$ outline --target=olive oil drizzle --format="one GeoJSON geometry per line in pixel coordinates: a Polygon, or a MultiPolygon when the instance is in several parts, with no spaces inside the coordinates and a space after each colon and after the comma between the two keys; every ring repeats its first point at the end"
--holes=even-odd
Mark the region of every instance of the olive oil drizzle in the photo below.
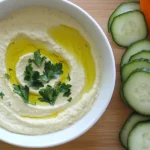
{"type": "MultiPolygon", "coordinates": [[[[55,27],[51,28],[48,32],[55,42],[65,49],[65,50],[76,58],[77,62],[78,63],[84,68],[85,76],[85,85],[83,90],[81,96],[85,93],[90,91],[92,88],[95,81],[96,76],[96,72],[95,63],[92,56],[91,52],[91,48],[89,44],[80,33],[80,32],[73,28],[63,25],[62,25],[55,27]]],[[[68,63],[60,56],[47,50],[45,44],[34,41],[29,38],[25,36],[19,36],[15,39],[14,39],[12,43],[10,43],[7,49],[5,60],[6,66],[7,71],[11,77],[10,82],[14,84],[19,84],[19,82],[17,79],[15,70],[16,66],[17,63],[20,57],[28,53],[34,52],[38,49],[40,49],[41,54],[47,57],[54,63],[61,62],[63,65],[63,74],[61,77],[61,81],[65,82],[70,72],[70,67],[68,63]],[[10,68],[12,69],[10,72],[10,68]]],[[[65,110],[61,110],[59,111],[46,116],[41,117],[35,116],[31,117],[27,116],[23,116],[21,117],[36,119],[41,119],[52,118],[57,117],[59,113],[63,112],[65,110]]],[[[32,103],[37,102],[40,106],[44,104],[38,100],[39,96],[32,93],[30,93],[29,98],[32,103]]]]}
{"type": "Polygon", "coordinates": [[[54,40],[57,43],[61,46],[64,47],[67,52],[74,56],[79,64],[82,65],[83,68],[85,73],[85,77],[86,79],[84,88],[82,94],[83,94],[91,90],[95,81],[96,75],[95,63],[93,59],[91,51],[91,47],[89,44],[80,33],[79,31],[71,27],[69,27],[65,25],[59,25],[61,26],[57,26],[50,29],[49,32],[50,35],[54,40]]]}

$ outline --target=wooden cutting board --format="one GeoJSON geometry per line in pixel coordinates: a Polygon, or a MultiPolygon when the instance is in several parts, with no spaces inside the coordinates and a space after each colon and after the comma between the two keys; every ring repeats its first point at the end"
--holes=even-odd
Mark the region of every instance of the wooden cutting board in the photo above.
{"type": "MultiPolygon", "coordinates": [[[[119,66],[121,57],[125,50],[117,46],[116,45],[112,40],[112,39],[109,33],[108,35],[107,29],[107,25],[108,19],[113,10],[121,3],[126,1],[128,0],[70,0],[73,2],[78,5],[89,13],[99,24],[102,28],[106,34],[109,40],[112,47],[115,58],[116,64],[116,70],[117,74],[115,90],[111,101],[106,111],[100,120],[86,133],[77,139],[67,144],[53,148],[40,149],[43,150],[49,149],[54,150],[123,150],[123,149],[119,141],[119,132],[123,124],[131,112],[128,107],[127,108],[121,100],[119,95],[120,81],[120,73],[119,66]]],[[[25,150],[25,148],[21,148],[17,147],[1,142],[0,143],[0,150],[25,150]]]]}

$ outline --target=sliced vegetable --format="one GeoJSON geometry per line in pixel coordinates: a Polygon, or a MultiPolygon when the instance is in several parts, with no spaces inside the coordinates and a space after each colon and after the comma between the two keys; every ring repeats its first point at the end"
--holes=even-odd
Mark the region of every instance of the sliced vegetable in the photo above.
{"type": "Polygon", "coordinates": [[[130,116],[129,117],[125,123],[122,128],[119,137],[120,135],[120,140],[123,146],[126,148],[128,147],[128,143],[126,142],[128,142],[128,138],[129,134],[133,128],[137,123],[142,121],[146,121],[150,120],[150,117],[148,116],[144,116],[137,113],[134,113],[130,116]]]}
{"type": "Polygon", "coordinates": [[[128,104],[126,100],[124,98],[122,90],[122,86],[121,84],[120,91],[120,96],[124,103],[128,106],[128,104]]]}
{"type": "Polygon", "coordinates": [[[146,39],[148,35],[148,26],[150,28],[150,4],[149,0],[140,0],[142,12],[138,10],[140,10],[140,6],[139,2],[128,2],[120,4],[112,14],[109,19],[108,24],[108,31],[111,32],[113,40],[116,44],[122,47],[128,47],[122,58],[120,66],[121,70],[121,78],[123,82],[121,85],[120,92],[121,99],[137,113],[133,113],[127,120],[123,126],[120,132],[120,140],[122,144],[126,149],[131,150],[150,150],[150,46],[150,41],[146,39]],[[142,122],[144,121],[149,121],[149,122],[142,122]]]}
{"type": "Polygon", "coordinates": [[[150,122],[141,122],[137,124],[134,128],[129,135],[128,140],[128,149],[131,150],[149,150],[150,148],[150,122]]]}
{"type": "Polygon", "coordinates": [[[108,23],[108,29],[109,33],[111,30],[110,30],[113,19],[117,16],[126,12],[136,10],[140,10],[140,3],[138,2],[127,2],[120,4],[115,10],[110,17],[108,23]]]}
{"type": "Polygon", "coordinates": [[[121,68],[124,64],[128,63],[129,60],[131,56],[135,54],[144,50],[150,50],[150,41],[148,40],[143,40],[139,41],[133,44],[127,49],[122,58],[121,63],[121,68]]]}
{"type": "Polygon", "coordinates": [[[141,9],[145,15],[149,28],[150,31],[150,1],[148,0],[140,0],[141,8],[141,9]]]}
{"type": "Polygon", "coordinates": [[[137,112],[143,115],[150,115],[150,81],[150,70],[149,70],[145,68],[140,68],[142,69],[138,69],[131,73],[130,75],[124,83],[122,87],[123,96],[131,108],[137,112]]]}
{"type": "Polygon", "coordinates": [[[145,18],[142,12],[135,10],[137,11],[132,11],[124,13],[114,18],[113,23],[112,21],[111,29],[112,37],[115,43],[120,46],[124,47],[128,47],[135,42],[146,38],[148,34],[148,30],[145,18]]]}
{"type": "Polygon", "coordinates": [[[150,61],[150,51],[144,51],[144,50],[130,57],[129,61],[131,61],[142,58],[145,59],[149,59],[150,61]]]}
{"type": "Polygon", "coordinates": [[[132,72],[138,68],[146,68],[150,69],[150,60],[146,59],[139,59],[135,60],[124,65],[121,69],[121,75],[122,81],[125,81],[131,73],[132,72]]]}

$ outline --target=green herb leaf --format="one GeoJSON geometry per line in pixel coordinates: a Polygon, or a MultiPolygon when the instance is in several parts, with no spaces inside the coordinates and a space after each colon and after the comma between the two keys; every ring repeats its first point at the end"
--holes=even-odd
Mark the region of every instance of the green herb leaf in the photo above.
{"type": "Polygon", "coordinates": [[[3,92],[0,92],[0,97],[2,100],[5,95],[3,92]]]}
{"type": "Polygon", "coordinates": [[[60,92],[58,93],[64,93],[63,96],[65,97],[69,97],[71,93],[70,87],[71,89],[72,85],[59,82],[55,87],[56,90],[60,92]]]}
{"type": "MultiPolygon", "coordinates": [[[[69,84],[65,84],[65,83],[58,82],[54,88],[52,86],[48,85],[47,84],[46,88],[40,90],[39,93],[41,96],[42,97],[38,99],[42,102],[46,102],[50,104],[50,105],[54,105],[58,96],[62,93],[63,93],[63,96],[68,97],[69,97],[69,96],[71,93],[71,89],[69,88],[73,87],[69,84]]],[[[71,100],[70,98],[69,100],[71,100]]]]}
{"type": "Polygon", "coordinates": [[[29,59],[28,62],[30,64],[32,64],[33,60],[31,59],[29,59]]]}
{"type": "Polygon", "coordinates": [[[71,97],[66,101],[71,102],[72,101],[72,97],[71,97]]]}
{"type": "Polygon", "coordinates": [[[36,88],[34,89],[38,89],[45,86],[43,84],[41,81],[40,77],[40,73],[37,71],[33,71],[32,65],[30,62],[26,67],[24,74],[24,80],[28,81],[28,85],[31,87],[36,88]]]}
{"type": "Polygon", "coordinates": [[[67,77],[68,81],[72,80],[71,79],[69,73],[67,77]]]}
{"type": "Polygon", "coordinates": [[[63,73],[62,68],[62,63],[60,63],[52,64],[51,61],[47,61],[49,62],[45,62],[45,65],[43,75],[41,76],[41,80],[44,82],[48,82],[52,79],[55,79],[56,78],[63,73]]]}
{"type": "Polygon", "coordinates": [[[25,71],[24,72],[24,80],[29,81],[32,79],[33,71],[32,64],[29,63],[26,67],[25,71]]]}
{"type": "MultiPolygon", "coordinates": [[[[34,59],[32,61],[36,66],[40,67],[41,66],[43,62],[46,58],[45,56],[41,56],[40,51],[41,50],[38,50],[34,52],[34,59]]],[[[30,59],[30,61],[31,61],[31,60],[30,59]]]]}
{"type": "Polygon", "coordinates": [[[14,93],[18,94],[22,99],[23,99],[24,103],[29,103],[29,87],[25,85],[26,86],[18,85],[14,84],[13,86],[14,90],[13,88],[14,93]]]}
{"type": "Polygon", "coordinates": [[[40,80],[40,75],[38,71],[34,71],[30,81],[29,82],[29,86],[34,87],[32,88],[38,89],[45,86],[43,84],[40,80]]]}
{"type": "Polygon", "coordinates": [[[44,89],[41,89],[39,92],[39,93],[42,97],[38,99],[42,102],[46,102],[50,104],[50,105],[54,105],[56,100],[58,96],[57,91],[56,93],[55,89],[53,89],[50,85],[46,85],[48,86],[44,89]]]}
{"type": "Polygon", "coordinates": [[[5,77],[9,80],[10,78],[9,74],[5,73],[5,77]]]}

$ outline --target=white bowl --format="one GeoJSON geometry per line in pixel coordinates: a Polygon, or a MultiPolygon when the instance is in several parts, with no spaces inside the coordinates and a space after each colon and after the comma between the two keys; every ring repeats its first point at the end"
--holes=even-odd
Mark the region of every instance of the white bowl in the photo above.
{"type": "Polygon", "coordinates": [[[0,3],[0,20],[8,15],[8,13],[12,12],[18,9],[32,5],[41,5],[46,6],[51,8],[52,7],[67,13],[68,14],[77,20],[84,28],[89,34],[92,38],[96,45],[99,49],[102,57],[102,62],[103,64],[101,88],[100,93],[98,98],[95,102],[91,110],[81,119],[73,125],[61,131],[44,135],[32,136],[17,134],[9,132],[4,129],[0,128],[0,140],[15,145],[25,147],[32,147],[37,148],[48,147],[52,147],[58,145],[63,144],[75,139],[83,134],[93,126],[99,119],[102,115],[106,109],[111,99],[114,88],[115,82],[115,75],[116,77],[115,70],[115,63],[113,54],[109,43],[104,33],[100,27],[92,17],[82,9],[76,5],[66,0],[5,0],[1,0],[0,3]]]}

